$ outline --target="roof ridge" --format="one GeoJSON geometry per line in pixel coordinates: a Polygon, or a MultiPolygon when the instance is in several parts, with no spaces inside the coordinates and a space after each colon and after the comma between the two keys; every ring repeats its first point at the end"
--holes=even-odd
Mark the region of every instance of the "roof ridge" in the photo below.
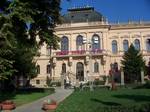
{"type": "Polygon", "coordinates": [[[68,9],[69,12],[79,11],[83,11],[92,10],[93,12],[94,8],[95,7],[89,6],[85,6],[83,7],[73,7],[68,9]]]}

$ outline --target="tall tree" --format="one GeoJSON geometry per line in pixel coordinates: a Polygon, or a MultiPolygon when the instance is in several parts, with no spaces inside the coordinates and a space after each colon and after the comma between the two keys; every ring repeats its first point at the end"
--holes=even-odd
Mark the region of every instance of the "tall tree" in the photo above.
{"type": "Polygon", "coordinates": [[[133,45],[132,43],[128,50],[127,53],[126,51],[123,57],[123,60],[121,61],[123,69],[126,75],[126,77],[128,77],[130,82],[134,82],[136,80],[140,80],[141,69],[142,70],[146,69],[145,68],[145,61],[143,59],[142,55],[139,50],[136,50],[133,45]]]}
{"type": "Polygon", "coordinates": [[[0,17],[3,19],[0,19],[0,38],[1,40],[5,40],[4,42],[0,41],[1,48],[0,57],[0,68],[0,77],[2,77],[9,78],[7,74],[12,75],[13,74],[16,76],[22,75],[26,76],[31,75],[31,77],[34,76],[35,72],[35,64],[33,61],[34,57],[38,54],[38,50],[39,46],[43,44],[44,42],[48,44],[50,46],[55,49],[58,47],[58,44],[59,38],[55,35],[54,30],[55,26],[56,28],[56,24],[60,23],[60,0],[0,0],[0,17]],[[4,55],[3,51],[9,51],[8,55],[4,55]],[[36,41],[37,39],[38,37],[40,41],[36,41]],[[10,62],[7,65],[6,64],[5,66],[6,62],[10,62]],[[4,68],[3,65],[7,69],[2,69],[4,68]],[[13,70],[11,71],[8,70],[13,70]]]}
{"type": "Polygon", "coordinates": [[[0,80],[4,80],[8,78],[6,77],[10,77],[15,71],[13,67],[13,63],[14,61],[12,60],[13,54],[12,50],[13,48],[12,44],[13,46],[15,43],[15,39],[13,38],[14,36],[11,31],[12,26],[11,25],[7,16],[4,16],[0,15],[0,80]]]}

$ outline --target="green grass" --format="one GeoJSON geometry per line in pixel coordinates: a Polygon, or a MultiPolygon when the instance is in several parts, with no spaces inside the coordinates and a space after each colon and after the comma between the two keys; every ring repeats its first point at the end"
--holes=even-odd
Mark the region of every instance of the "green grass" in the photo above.
{"type": "Polygon", "coordinates": [[[9,100],[15,101],[13,102],[17,105],[15,106],[18,106],[32,102],[46,96],[51,94],[55,92],[54,91],[53,89],[48,89],[50,90],[46,90],[41,92],[35,92],[29,91],[31,92],[27,92],[23,91],[25,92],[11,93],[6,93],[0,94],[0,101],[9,100]]]}
{"type": "MultiPolygon", "coordinates": [[[[108,107],[113,107],[111,108],[120,107],[120,108],[123,107],[128,108],[136,106],[139,107],[144,104],[149,103],[150,103],[150,89],[124,89],[122,88],[116,91],[112,91],[104,89],[98,90],[92,91],[94,92],[86,91],[79,91],[75,92],[61,103],[58,107],[56,111],[57,112],[106,112],[108,111],[103,111],[108,107]]],[[[110,112],[112,112],[111,110],[110,112]]]]}

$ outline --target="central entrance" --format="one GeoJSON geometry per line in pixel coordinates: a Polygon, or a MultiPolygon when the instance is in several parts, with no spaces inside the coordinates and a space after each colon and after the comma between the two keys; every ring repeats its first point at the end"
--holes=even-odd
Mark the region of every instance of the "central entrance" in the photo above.
{"type": "Polygon", "coordinates": [[[76,79],[78,79],[80,81],[84,81],[84,67],[83,63],[79,62],[78,62],[76,66],[76,79]]]}

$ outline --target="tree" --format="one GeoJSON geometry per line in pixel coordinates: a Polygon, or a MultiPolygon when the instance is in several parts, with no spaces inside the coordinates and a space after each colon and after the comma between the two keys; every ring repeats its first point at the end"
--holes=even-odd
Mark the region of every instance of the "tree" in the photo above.
{"type": "Polygon", "coordinates": [[[0,80],[4,80],[11,76],[15,71],[15,69],[13,69],[13,63],[12,56],[13,58],[13,53],[12,51],[13,47],[14,46],[11,46],[15,44],[15,40],[13,40],[13,36],[15,36],[9,31],[12,27],[9,22],[9,19],[5,16],[0,15],[0,49],[1,47],[0,52],[0,80]]]}
{"type": "Polygon", "coordinates": [[[127,53],[126,51],[123,57],[123,60],[121,60],[123,70],[127,78],[129,78],[129,79],[130,82],[134,82],[136,79],[137,81],[140,80],[141,69],[142,70],[146,69],[145,68],[145,61],[144,61],[141,53],[139,52],[141,51],[136,50],[133,45],[132,43],[128,50],[127,53]]]}
{"type": "Polygon", "coordinates": [[[38,52],[38,48],[45,42],[46,43],[53,48],[56,49],[58,48],[58,44],[59,38],[55,35],[54,30],[56,26],[56,24],[60,23],[61,18],[60,17],[60,0],[0,0],[0,39],[5,41],[0,41],[0,80],[5,79],[14,79],[11,77],[13,77],[17,76],[18,77],[22,75],[26,77],[34,77],[35,75],[35,67],[36,69],[35,63],[33,60],[35,56],[37,56],[38,52]],[[37,38],[39,38],[40,42],[36,42],[37,38]],[[6,52],[8,53],[3,53],[6,52]]]}

